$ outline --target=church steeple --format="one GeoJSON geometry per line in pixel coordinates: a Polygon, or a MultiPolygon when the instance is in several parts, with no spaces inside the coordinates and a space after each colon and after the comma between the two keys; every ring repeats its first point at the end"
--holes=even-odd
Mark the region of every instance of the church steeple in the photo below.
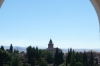
{"type": "Polygon", "coordinates": [[[52,44],[52,40],[50,38],[49,44],[52,44]]]}
{"type": "Polygon", "coordinates": [[[53,48],[53,43],[51,39],[50,40],[48,46],[48,48],[53,48]]]}

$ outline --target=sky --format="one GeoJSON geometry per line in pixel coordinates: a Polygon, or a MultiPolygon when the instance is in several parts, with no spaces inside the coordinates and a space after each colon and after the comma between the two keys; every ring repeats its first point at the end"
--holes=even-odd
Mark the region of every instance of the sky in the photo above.
{"type": "Polygon", "coordinates": [[[13,46],[15,46],[26,47],[31,45],[32,46],[44,47],[48,47],[49,40],[52,39],[53,43],[54,43],[54,47],[64,48],[68,49],[67,48],[73,47],[71,48],[88,49],[100,49],[100,42],[99,25],[98,18],[94,8],[89,0],[5,0],[0,10],[0,45],[6,46],[10,46],[11,42],[13,46]]]}

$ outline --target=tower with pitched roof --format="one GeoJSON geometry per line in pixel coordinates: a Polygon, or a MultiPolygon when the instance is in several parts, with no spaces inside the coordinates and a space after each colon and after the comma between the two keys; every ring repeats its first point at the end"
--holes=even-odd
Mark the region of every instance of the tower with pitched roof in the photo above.
{"type": "MultiPolygon", "coordinates": [[[[44,49],[47,50],[53,53],[53,57],[55,55],[56,49],[55,47],[54,49],[54,45],[51,39],[50,40],[48,44],[48,48],[44,49]]],[[[58,52],[61,52],[62,51],[59,47],[58,50],[58,52]]]]}
{"type": "Polygon", "coordinates": [[[50,40],[48,46],[48,48],[53,49],[53,43],[51,39],[50,40]]]}

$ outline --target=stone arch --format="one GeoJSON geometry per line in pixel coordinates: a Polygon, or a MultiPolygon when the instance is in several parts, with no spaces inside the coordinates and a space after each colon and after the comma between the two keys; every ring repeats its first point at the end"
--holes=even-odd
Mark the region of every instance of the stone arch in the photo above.
{"type": "Polygon", "coordinates": [[[97,14],[99,22],[99,33],[100,31],[100,0],[90,0],[90,1],[92,4],[97,14]]]}
{"type": "Polygon", "coordinates": [[[0,0],[0,9],[2,5],[4,1],[5,0],[0,0]]]}

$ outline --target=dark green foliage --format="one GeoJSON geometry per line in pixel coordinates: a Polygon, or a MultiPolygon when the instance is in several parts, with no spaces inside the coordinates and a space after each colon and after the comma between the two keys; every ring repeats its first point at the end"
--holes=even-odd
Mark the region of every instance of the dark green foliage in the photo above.
{"type": "Polygon", "coordinates": [[[26,51],[27,51],[26,55],[27,53],[28,63],[32,64],[32,57],[33,59],[35,55],[34,48],[33,49],[31,46],[27,47],[26,51]]]}
{"type": "Polygon", "coordinates": [[[83,55],[80,51],[80,53],[76,52],[75,55],[75,61],[77,62],[81,62],[82,64],[83,60],[83,55]]]}
{"type": "Polygon", "coordinates": [[[43,59],[42,55],[43,53],[41,49],[39,49],[39,51],[37,52],[39,52],[38,56],[39,58],[39,62],[41,62],[41,56],[43,59]]]}
{"type": "Polygon", "coordinates": [[[56,66],[60,65],[59,64],[59,57],[58,48],[56,48],[55,59],[54,63],[55,63],[56,66]]]}
{"type": "Polygon", "coordinates": [[[48,66],[47,62],[44,60],[38,65],[41,66],[48,66]]]}
{"type": "Polygon", "coordinates": [[[2,45],[0,49],[4,51],[4,47],[2,45]]]}
{"type": "Polygon", "coordinates": [[[68,66],[68,55],[66,58],[66,66],[68,66]]]}
{"type": "Polygon", "coordinates": [[[43,58],[49,63],[53,63],[53,54],[49,51],[45,51],[40,49],[39,50],[37,46],[36,48],[30,46],[28,48],[27,46],[26,52],[27,50],[26,54],[28,59],[28,63],[32,65],[33,66],[38,63],[41,63],[42,62],[41,58],[43,58]]]}
{"type": "Polygon", "coordinates": [[[90,66],[94,66],[94,59],[92,51],[91,52],[89,64],[90,66]]]}
{"type": "Polygon", "coordinates": [[[85,51],[84,52],[84,53],[75,52],[75,51],[71,49],[73,48],[68,49],[68,55],[67,55],[65,60],[64,53],[61,51],[60,53],[58,48],[56,48],[56,51],[54,57],[53,54],[51,51],[41,50],[43,49],[38,49],[38,47],[35,47],[37,48],[31,46],[27,47],[26,51],[27,51],[23,56],[23,52],[22,51],[19,55],[19,51],[14,49],[14,53],[13,51],[13,47],[11,43],[10,48],[9,50],[4,50],[4,48],[5,47],[1,46],[0,51],[0,66],[5,66],[3,65],[8,66],[26,66],[30,65],[33,66],[37,65],[42,66],[48,66],[48,64],[54,64],[54,66],[98,66],[98,61],[97,59],[95,63],[94,64],[94,60],[93,53],[91,52],[89,57],[85,51]],[[88,58],[89,60],[89,61],[87,60],[88,58]]]}
{"type": "Polygon", "coordinates": [[[83,57],[83,66],[87,66],[87,61],[88,63],[87,56],[87,55],[85,51],[84,50],[83,57]]]}
{"type": "Polygon", "coordinates": [[[48,63],[49,64],[53,63],[53,53],[49,51],[45,51],[45,59],[48,63]]]}
{"type": "Polygon", "coordinates": [[[8,56],[8,54],[4,51],[0,50],[0,66],[3,66],[4,61],[8,56]]]}
{"type": "Polygon", "coordinates": [[[24,63],[26,64],[23,64],[23,66],[28,66],[28,63],[24,63]]]}
{"type": "Polygon", "coordinates": [[[36,60],[39,61],[39,56],[38,47],[36,47],[36,60]]]}
{"type": "Polygon", "coordinates": [[[11,54],[13,51],[13,47],[11,43],[10,47],[11,48],[9,49],[11,54]]]}
{"type": "Polygon", "coordinates": [[[75,54],[74,49],[71,56],[70,66],[75,66],[76,61],[75,58],[75,54]]]}
{"type": "Polygon", "coordinates": [[[70,51],[68,48],[68,65],[70,63],[71,59],[72,52],[72,48],[70,48],[70,51]]]}
{"type": "Polygon", "coordinates": [[[30,65],[31,63],[31,66],[35,66],[35,58],[32,58],[31,61],[30,65]]]}
{"type": "Polygon", "coordinates": [[[96,59],[96,61],[95,65],[98,66],[98,59],[96,59]]]}
{"type": "Polygon", "coordinates": [[[83,66],[95,66],[96,65],[97,66],[98,65],[98,60],[96,60],[96,63],[94,64],[94,57],[93,57],[93,53],[91,52],[90,55],[87,55],[87,53],[84,51],[84,53],[81,52],[79,53],[79,52],[76,52],[73,50],[73,52],[72,52],[72,49],[70,49],[70,52],[68,48],[68,54],[66,58],[66,66],[69,66],[70,65],[70,66],[75,66],[76,65],[76,63],[81,63],[83,66]],[[71,55],[71,59],[70,59],[70,55],[71,55]],[[70,62],[69,64],[68,62],[70,62]],[[69,61],[70,60],[70,61],[69,61]]]}
{"type": "MultiPolygon", "coordinates": [[[[68,48],[68,54],[66,58],[66,66],[70,66],[68,65],[72,66],[76,66],[74,65],[78,62],[82,63],[83,66],[93,66],[94,64],[93,59],[94,61],[93,57],[93,53],[91,52],[90,56],[91,54],[90,58],[90,61],[88,61],[89,57],[88,57],[86,52],[84,50],[84,53],[79,52],[81,53],[77,52],[76,53],[73,49],[73,52],[71,48],[70,51],[68,48]],[[71,59],[70,57],[71,55],[71,59]],[[70,63],[69,64],[69,62],[70,62],[70,63]]],[[[97,63],[98,63],[98,62],[97,61],[97,63]]]]}
{"type": "Polygon", "coordinates": [[[79,62],[81,62],[81,64],[83,60],[82,55],[82,53],[80,52],[78,56],[79,56],[79,62]]]}
{"type": "Polygon", "coordinates": [[[13,54],[11,62],[11,64],[9,65],[14,66],[18,66],[20,61],[19,57],[17,55],[13,54]]]}
{"type": "Polygon", "coordinates": [[[56,48],[55,57],[54,56],[55,60],[54,58],[54,64],[57,66],[63,63],[64,61],[63,57],[63,53],[62,52],[58,52],[58,48],[56,48]]]}
{"type": "Polygon", "coordinates": [[[19,53],[19,51],[14,49],[14,53],[19,53]]]}
{"type": "Polygon", "coordinates": [[[59,64],[62,64],[64,62],[63,55],[65,55],[61,52],[63,51],[59,52],[59,64]]]}
{"type": "Polygon", "coordinates": [[[80,59],[79,54],[77,51],[75,58],[76,58],[76,62],[79,62],[79,57],[80,59]]]}
{"type": "Polygon", "coordinates": [[[66,66],[65,62],[59,65],[60,66],[66,66]]]}
{"type": "Polygon", "coordinates": [[[76,61],[75,66],[83,66],[81,62],[77,62],[76,61]]]}
{"type": "Polygon", "coordinates": [[[70,65],[72,53],[72,48],[71,48],[69,49],[68,50],[68,54],[66,58],[66,66],[68,66],[69,63],[70,65]]]}

